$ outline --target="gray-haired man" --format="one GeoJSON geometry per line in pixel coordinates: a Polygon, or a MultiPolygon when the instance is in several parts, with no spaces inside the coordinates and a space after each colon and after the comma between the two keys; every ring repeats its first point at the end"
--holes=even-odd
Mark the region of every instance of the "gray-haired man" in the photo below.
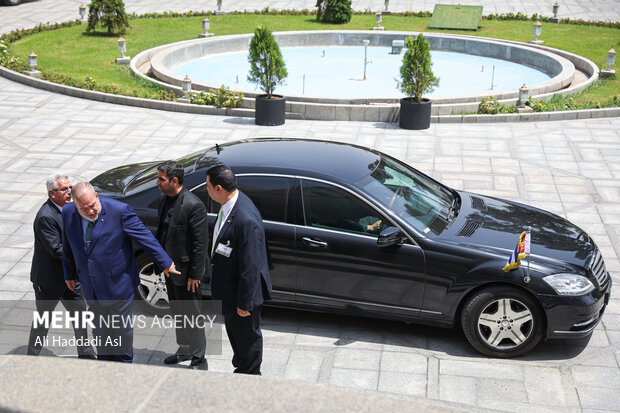
{"type": "MultiPolygon", "coordinates": [[[[37,311],[41,313],[52,311],[60,300],[69,313],[86,311],[86,304],[82,297],[80,287],[72,291],[65,284],[62,261],[62,207],[71,202],[71,186],[68,176],[55,174],[48,177],[46,182],[48,199],[41,207],[36,216],[33,224],[35,237],[34,252],[31,269],[31,278],[35,295],[37,311]]],[[[49,328],[40,325],[35,328],[33,323],[30,333],[27,354],[32,355],[39,355],[49,328]]],[[[91,346],[79,346],[77,350],[79,358],[88,358],[95,359],[95,352],[91,346]]],[[[87,332],[85,328],[76,327],[74,330],[76,338],[87,339],[87,332]]]]}

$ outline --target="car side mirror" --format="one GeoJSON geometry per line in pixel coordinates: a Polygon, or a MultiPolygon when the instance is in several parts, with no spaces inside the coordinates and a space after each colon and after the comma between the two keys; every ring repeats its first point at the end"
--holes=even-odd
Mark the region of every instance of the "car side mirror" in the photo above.
{"type": "Polygon", "coordinates": [[[387,247],[397,245],[401,245],[403,242],[403,234],[401,230],[395,227],[389,227],[380,232],[377,241],[377,245],[380,247],[387,247]]]}

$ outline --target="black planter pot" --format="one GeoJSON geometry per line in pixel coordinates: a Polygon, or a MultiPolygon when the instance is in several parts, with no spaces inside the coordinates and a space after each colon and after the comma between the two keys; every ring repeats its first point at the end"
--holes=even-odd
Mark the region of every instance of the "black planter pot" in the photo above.
{"type": "Polygon", "coordinates": [[[415,102],[404,98],[400,100],[400,109],[399,126],[404,129],[417,130],[426,129],[430,127],[431,107],[431,101],[428,99],[424,99],[420,102],[415,102]]]}
{"type": "Polygon", "coordinates": [[[285,123],[285,108],[286,98],[278,95],[272,95],[272,99],[268,99],[266,95],[258,95],[255,100],[255,121],[256,125],[271,126],[281,125],[285,123]]]}

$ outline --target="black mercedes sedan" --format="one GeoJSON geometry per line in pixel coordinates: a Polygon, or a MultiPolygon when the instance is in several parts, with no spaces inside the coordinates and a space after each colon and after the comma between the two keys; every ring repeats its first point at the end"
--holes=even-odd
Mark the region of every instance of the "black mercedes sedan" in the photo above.
{"type": "MultiPolygon", "coordinates": [[[[543,339],[588,336],[599,322],[609,300],[612,282],[598,248],[587,233],[560,216],[515,202],[452,189],[400,161],[376,150],[335,142],[275,138],[247,140],[217,146],[176,160],[185,166],[185,185],[206,203],[211,233],[220,205],[210,200],[205,183],[207,169],[220,163],[230,166],[238,177],[238,188],[251,198],[261,213],[264,221],[273,289],[273,305],[452,327],[460,326],[471,345],[483,354],[496,357],[514,357],[528,353],[543,339]],[[517,269],[502,271],[521,234],[531,226],[531,255],[517,269]]],[[[155,183],[159,161],[116,167],[90,181],[101,195],[116,198],[131,205],[149,228],[155,230],[157,223],[156,201],[160,193],[155,183]]],[[[156,272],[148,256],[136,249],[141,281],[137,294],[155,309],[167,308],[164,275],[156,272]]]]}

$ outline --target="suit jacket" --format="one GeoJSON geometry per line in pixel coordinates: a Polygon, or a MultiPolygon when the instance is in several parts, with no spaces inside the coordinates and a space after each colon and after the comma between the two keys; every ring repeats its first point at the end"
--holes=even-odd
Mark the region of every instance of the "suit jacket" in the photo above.
{"type": "MultiPolygon", "coordinates": [[[[188,277],[197,280],[203,280],[208,256],[207,249],[209,244],[208,240],[207,213],[203,202],[195,195],[183,187],[176,200],[168,226],[164,248],[175,263],[177,269],[182,275],[171,274],[170,278],[175,285],[186,285],[188,277]]],[[[167,196],[163,193],[159,200],[158,213],[158,223],[157,238],[160,239],[162,211],[167,196]]]]}
{"type": "Polygon", "coordinates": [[[149,230],[143,224],[129,205],[112,199],[100,197],[101,211],[93,231],[89,248],[86,250],[81,218],[74,204],[68,204],[63,209],[63,263],[65,280],[80,280],[84,297],[88,300],[96,299],[101,300],[116,301],[130,299],[139,283],[139,277],[132,245],[132,240],[141,246],[161,268],[168,268],[172,261],[149,230]]]}
{"type": "Polygon", "coordinates": [[[264,300],[270,299],[272,287],[268,267],[265,234],[261,215],[252,202],[246,195],[239,191],[238,199],[218,234],[217,240],[213,240],[216,247],[211,258],[212,266],[212,290],[213,298],[222,301],[222,309],[224,313],[236,313],[236,307],[249,311],[263,304],[264,300]],[[219,243],[229,246],[232,250],[229,258],[215,252],[219,243]]]}
{"type": "Polygon", "coordinates": [[[34,250],[31,267],[30,278],[33,284],[52,289],[64,290],[66,287],[63,274],[62,255],[63,248],[62,239],[62,214],[59,208],[55,205],[50,198],[40,208],[34,220],[33,226],[35,235],[34,250]]]}

